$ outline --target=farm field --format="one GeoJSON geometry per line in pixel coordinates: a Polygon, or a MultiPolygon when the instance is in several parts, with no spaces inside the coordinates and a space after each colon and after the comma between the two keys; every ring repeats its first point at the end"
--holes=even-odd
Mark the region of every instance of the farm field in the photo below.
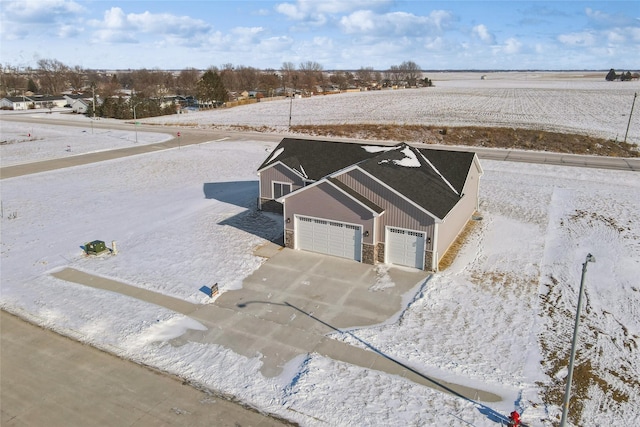
{"type": "MultiPolygon", "coordinates": [[[[256,103],[240,107],[145,119],[145,123],[192,125],[200,127],[238,126],[263,130],[286,131],[289,125],[289,113],[291,108],[291,125],[332,125],[369,123],[446,126],[475,126],[521,128],[582,134],[620,141],[624,140],[634,96],[640,89],[640,81],[624,82],[606,82],[602,74],[542,73],[436,73],[431,77],[436,87],[417,89],[385,90],[334,95],[256,103]]],[[[630,123],[627,142],[640,143],[640,113],[636,110],[630,123]]]]}
{"type": "MultiPolygon", "coordinates": [[[[206,327],[193,319],[152,304],[53,278],[50,273],[69,267],[196,303],[207,303],[209,297],[199,290],[215,277],[224,293],[235,289],[265,261],[252,250],[282,232],[282,219],[255,211],[257,188],[242,185],[243,191],[230,191],[224,201],[204,197],[203,184],[257,183],[256,169],[277,143],[249,139],[237,141],[220,141],[2,180],[2,219],[0,307],[45,327],[124,357],[177,375],[192,383],[232,395],[252,406],[307,426],[333,425],[338,426],[498,426],[500,422],[493,414],[519,410],[528,426],[550,427],[558,423],[582,263],[589,252],[597,258],[589,267],[570,421],[576,425],[624,425],[640,416],[640,358],[637,353],[640,340],[640,176],[634,172],[490,161],[482,161],[480,216],[450,267],[434,275],[400,312],[395,321],[332,335],[357,347],[363,341],[423,373],[464,385],[479,386],[503,396],[503,401],[487,406],[438,392],[398,377],[309,354],[291,360],[281,375],[269,379],[260,373],[260,355],[244,358],[221,346],[193,342],[175,346],[172,340],[190,330],[206,327]],[[86,258],[79,245],[93,238],[118,241],[118,257],[86,258]]],[[[265,126],[286,131],[289,102],[274,102],[150,120],[192,123],[197,126],[265,126]],[[287,113],[279,123],[267,107],[287,113]]],[[[432,92],[422,89],[321,97],[293,101],[294,107],[321,102],[334,103],[334,111],[325,106],[308,122],[321,123],[356,105],[352,99],[379,99],[432,92]]],[[[57,155],[67,144],[56,126],[33,125],[37,140],[24,143],[22,154],[11,161],[18,163],[57,155]]],[[[464,79],[458,75],[436,84],[445,91],[488,82],[495,86],[562,86],[559,77],[533,82],[519,74],[503,81],[464,79]]],[[[568,86],[603,86],[593,77],[573,77],[568,86]]],[[[110,134],[94,140],[90,150],[98,150],[114,141],[110,134]]],[[[131,144],[136,135],[124,132],[115,139],[131,144]]],[[[155,141],[156,136],[139,133],[139,144],[155,141]]],[[[19,137],[22,131],[3,127],[1,131],[19,137]]],[[[69,139],[81,130],[69,127],[69,139]]],[[[409,114],[410,103],[399,102],[409,114]]]]}

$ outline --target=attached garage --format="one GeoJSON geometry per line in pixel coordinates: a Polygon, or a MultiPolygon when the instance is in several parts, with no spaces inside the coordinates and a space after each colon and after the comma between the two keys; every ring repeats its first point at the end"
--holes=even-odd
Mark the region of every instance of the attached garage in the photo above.
{"type": "Polygon", "coordinates": [[[362,259],[362,227],[358,225],[324,219],[301,216],[295,216],[296,242],[296,249],[299,249],[321,253],[359,261],[362,259]]]}
{"type": "Polygon", "coordinates": [[[391,227],[387,227],[386,232],[386,247],[385,251],[386,257],[386,263],[401,265],[420,269],[424,269],[425,245],[425,233],[421,232],[391,227]]]}

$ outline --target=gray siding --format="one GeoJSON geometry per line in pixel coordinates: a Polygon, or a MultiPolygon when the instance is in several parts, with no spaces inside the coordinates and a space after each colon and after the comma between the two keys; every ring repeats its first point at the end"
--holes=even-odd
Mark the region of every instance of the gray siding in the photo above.
{"type": "Polygon", "coordinates": [[[266,199],[272,199],[272,182],[283,182],[292,184],[292,192],[304,186],[305,184],[302,178],[283,165],[278,163],[267,169],[260,172],[259,183],[260,181],[260,197],[266,199]]]}
{"type": "Polygon", "coordinates": [[[374,218],[372,212],[358,203],[330,184],[325,182],[311,188],[306,189],[302,192],[285,200],[284,214],[285,218],[285,230],[293,230],[294,224],[294,215],[301,215],[316,218],[324,218],[336,221],[363,225],[363,243],[373,243],[373,234],[374,218]],[[369,231],[369,236],[364,236],[365,231],[369,231]],[[286,221],[290,218],[290,222],[286,221]]]}
{"type": "Polygon", "coordinates": [[[390,226],[426,232],[426,235],[429,240],[426,245],[426,250],[432,250],[434,226],[434,219],[412,204],[405,199],[386,187],[380,184],[358,169],[355,169],[335,177],[346,185],[370,200],[385,210],[379,219],[376,234],[376,238],[377,242],[384,242],[385,236],[385,227],[390,226]]]}

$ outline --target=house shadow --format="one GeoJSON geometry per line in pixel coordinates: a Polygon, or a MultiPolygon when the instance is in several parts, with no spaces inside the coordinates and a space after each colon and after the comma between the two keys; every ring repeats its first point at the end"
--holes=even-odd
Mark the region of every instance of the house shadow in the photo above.
{"type": "Polygon", "coordinates": [[[284,224],[282,216],[273,213],[265,212],[258,210],[258,199],[259,195],[258,186],[258,181],[233,181],[229,182],[209,183],[203,184],[203,192],[206,199],[213,199],[225,203],[247,209],[219,222],[220,225],[227,225],[257,236],[263,239],[282,245],[283,239],[283,230],[284,224]]]}
{"type": "Polygon", "coordinates": [[[251,206],[255,207],[257,204],[259,182],[257,181],[233,181],[227,182],[203,183],[203,192],[206,199],[214,199],[225,203],[248,208],[251,206]]]}

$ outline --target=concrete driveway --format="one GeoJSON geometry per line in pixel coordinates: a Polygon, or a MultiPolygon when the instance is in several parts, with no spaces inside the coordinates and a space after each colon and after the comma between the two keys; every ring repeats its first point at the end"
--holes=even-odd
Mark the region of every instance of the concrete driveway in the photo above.
{"type": "Polygon", "coordinates": [[[189,315],[213,327],[206,331],[192,331],[173,341],[174,344],[193,340],[219,343],[249,358],[262,353],[262,373],[266,376],[274,376],[280,373],[284,364],[297,355],[312,352],[326,340],[325,335],[338,329],[375,325],[387,321],[402,309],[402,296],[413,289],[416,293],[429,275],[425,272],[400,268],[377,268],[345,259],[283,248],[243,282],[243,289],[225,292],[215,302],[216,311],[205,305],[189,315]]]}
{"type": "Polygon", "coordinates": [[[207,327],[205,331],[191,330],[169,342],[175,347],[191,342],[209,343],[221,345],[247,357],[259,357],[262,362],[261,373],[267,377],[277,376],[282,372],[284,365],[298,355],[315,353],[343,362],[400,376],[429,387],[475,401],[496,402],[503,399],[498,395],[429,377],[379,351],[365,342],[362,349],[328,337],[331,332],[348,333],[349,329],[374,325],[388,321],[401,313],[404,298],[413,298],[429,278],[429,273],[400,267],[373,266],[339,258],[284,248],[272,244],[256,249],[256,254],[270,258],[257,270],[244,280],[242,289],[224,292],[211,304],[199,305],[68,268],[52,275],[61,279],[116,292],[166,307],[194,318],[207,327]]]}

